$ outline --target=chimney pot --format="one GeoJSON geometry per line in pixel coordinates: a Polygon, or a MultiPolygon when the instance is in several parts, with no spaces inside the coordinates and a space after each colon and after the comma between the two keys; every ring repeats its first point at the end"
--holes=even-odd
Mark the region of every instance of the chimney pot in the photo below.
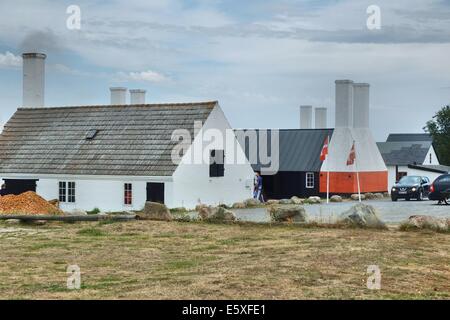
{"type": "Polygon", "coordinates": [[[300,106],[300,129],[311,129],[312,127],[312,106],[300,106]]]}
{"type": "Polygon", "coordinates": [[[318,129],[323,129],[327,128],[327,108],[319,107],[315,109],[315,128],[318,129]]]}
{"type": "Polygon", "coordinates": [[[146,90],[138,89],[132,89],[134,90],[130,90],[130,104],[134,105],[137,104],[145,104],[145,100],[146,90]]]}
{"type": "Polygon", "coordinates": [[[112,87],[110,88],[111,96],[111,105],[124,105],[126,104],[126,100],[127,88],[123,87],[112,87]]]}
{"type": "Polygon", "coordinates": [[[336,89],[335,98],[336,99],[335,122],[335,127],[351,127],[353,124],[353,81],[349,80],[335,80],[336,89]]]}
{"type": "Polygon", "coordinates": [[[34,107],[45,106],[45,63],[46,55],[42,53],[22,53],[23,65],[23,106],[34,107]]]}
{"type": "Polygon", "coordinates": [[[370,85],[366,83],[355,83],[353,86],[353,92],[354,97],[353,108],[353,128],[369,128],[369,123],[370,95],[370,85]]]}

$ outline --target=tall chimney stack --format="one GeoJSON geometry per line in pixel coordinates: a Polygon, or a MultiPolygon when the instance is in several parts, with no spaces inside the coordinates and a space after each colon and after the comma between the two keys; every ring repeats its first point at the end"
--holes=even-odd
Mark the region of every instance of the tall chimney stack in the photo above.
{"type": "Polygon", "coordinates": [[[315,128],[318,129],[323,129],[327,128],[327,108],[317,107],[319,108],[315,108],[315,128]]]}
{"type": "Polygon", "coordinates": [[[45,105],[45,63],[46,55],[42,53],[22,53],[23,63],[23,106],[32,107],[41,107],[45,105]]]}
{"type": "Polygon", "coordinates": [[[336,101],[335,120],[335,127],[351,127],[353,124],[353,81],[349,80],[335,80],[336,88],[336,93],[335,97],[336,101]]]}
{"type": "Polygon", "coordinates": [[[123,87],[112,87],[110,88],[111,96],[111,105],[124,105],[126,104],[126,100],[127,88],[123,87]]]}
{"type": "Polygon", "coordinates": [[[369,128],[369,119],[370,97],[370,85],[366,83],[355,83],[353,86],[354,95],[353,110],[353,128],[369,128]]]}
{"type": "Polygon", "coordinates": [[[130,90],[130,104],[134,105],[137,104],[145,104],[145,100],[146,90],[138,89],[132,89],[134,90],[130,90]]]}
{"type": "Polygon", "coordinates": [[[300,106],[300,129],[311,129],[312,127],[312,106],[300,106]]]}

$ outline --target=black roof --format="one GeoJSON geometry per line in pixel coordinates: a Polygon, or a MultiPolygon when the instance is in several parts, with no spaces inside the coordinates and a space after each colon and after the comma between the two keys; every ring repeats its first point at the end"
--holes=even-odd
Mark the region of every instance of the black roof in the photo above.
{"type": "Polygon", "coordinates": [[[414,141],[410,142],[406,141],[400,141],[396,142],[381,142],[377,143],[380,152],[386,165],[400,165],[419,164],[423,164],[429,150],[432,145],[431,141],[414,141]]]}
{"type": "MultiPolygon", "coordinates": [[[[332,137],[333,129],[279,129],[279,171],[292,172],[319,172],[322,164],[320,160],[320,155],[326,136],[332,137]]],[[[270,156],[271,152],[270,130],[268,130],[267,149],[270,156]]],[[[258,163],[252,164],[253,170],[259,170],[262,166],[258,155],[258,163]]],[[[235,131],[239,141],[239,134],[247,131],[250,129],[240,129],[235,131]]],[[[244,148],[247,157],[249,157],[249,145],[246,141],[244,148]]],[[[258,151],[259,149],[259,140],[261,129],[256,130],[258,141],[258,151]]]]}
{"type": "Polygon", "coordinates": [[[433,140],[431,136],[427,133],[416,133],[410,134],[402,133],[400,134],[389,134],[388,138],[387,138],[386,142],[412,142],[419,141],[423,142],[425,141],[432,142],[433,140]]]}

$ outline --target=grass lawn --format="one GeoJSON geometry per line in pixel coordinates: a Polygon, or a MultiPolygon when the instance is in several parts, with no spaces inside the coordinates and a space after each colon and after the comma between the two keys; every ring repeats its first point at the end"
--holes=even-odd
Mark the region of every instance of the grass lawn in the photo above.
{"type": "Polygon", "coordinates": [[[375,298],[394,299],[450,298],[450,235],[427,232],[376,231],[347,229],[300,228],[295,226],[223,225],[199,223],[133,221],[125,223],[78,223],[74,224],[50,223],[44,226],[10,225],[0,222],[0,299],[244,299],[371,299],[375,298]],[[382,272],[381,291],[368,290],[366,270],[369,265],[378,265],[382,272]],[[82,269],[81,290],[68,290],[66,268],[74,263],[82,269]]]}

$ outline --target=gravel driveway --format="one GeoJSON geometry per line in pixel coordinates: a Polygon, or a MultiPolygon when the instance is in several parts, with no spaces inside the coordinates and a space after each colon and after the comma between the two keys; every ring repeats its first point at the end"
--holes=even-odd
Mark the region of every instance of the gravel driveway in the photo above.
{"type": "MultiPolygon", "coordinates": [[[[398,223],[405,220],[412,215],[429,215],[439,217],[450,217],[450,206],[441,205],[437,205],[435,201],[403,201],[393,202],[387,198],[382,200],[375,200],[363,201],[364,204],[369,204],[373,206],[377,209],[379,216],[384,222],[391,223],[398,223]]],[[[347,210],[358,202],[344,202],[342,203],[335,203],[315,205],[305,205],[306,211],[311,219],[326,222],[331,222],[343,212],[347,210]]],[[[265,208],[256,208],[254,209],[245,209],[233,210],[238,218],[243,221],[262,222],[268,222],[270,220],[265,208]]]]}

